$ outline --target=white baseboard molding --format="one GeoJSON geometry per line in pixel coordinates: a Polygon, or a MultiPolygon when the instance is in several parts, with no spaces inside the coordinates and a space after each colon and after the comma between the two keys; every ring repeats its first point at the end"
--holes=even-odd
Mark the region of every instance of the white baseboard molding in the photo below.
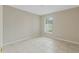
{"type": "Polygon", "coordinates": [[[10,42],[4,43],[3,46],[5,46],[16,43],[22,41],[26,40],[26,38],[22,38],[24,39],[17,40],[10,42]]]}
{"type": "Polygon", "coordinates": [[[52,39],[55,39],[65,41],[70,43],[77,44],[79,45],[79,42],[75,41],[68,40],[58,37],[52,37],[48,35],[46,35],[44,36],[52,39]]]}
{"type": "Polygon", "coordinates": [[[75,44],[78,44],[79,46],[79,42],[75,41],[68,40],[56,37],[55,39],[61,40],[64,41],[75,44]]]}
{"type": "MultiPolygon", "coordinates": [[[[28,37],[28,38],[25,36],[20,38],[22,39],[18,39],[14,41],[5,43],[4,42],[3,46],[7,46],[8,45],[17,43],[22,41],[26,41],[34,38],[40,37],[40,35],[35,35],[37,36],[28,37]]],[[[33,35],[33,34],[32,33],[32,35],[33,35]]]]}

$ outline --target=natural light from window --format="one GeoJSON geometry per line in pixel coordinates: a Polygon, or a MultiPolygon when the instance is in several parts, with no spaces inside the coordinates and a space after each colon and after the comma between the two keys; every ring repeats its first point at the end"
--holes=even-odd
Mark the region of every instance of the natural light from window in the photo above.
{"type": "Polygon", "coordinates": [[[48,33],[52,33],[53,31],[53,17],[46,17],[44,21],[44,32],[48,33]]]}

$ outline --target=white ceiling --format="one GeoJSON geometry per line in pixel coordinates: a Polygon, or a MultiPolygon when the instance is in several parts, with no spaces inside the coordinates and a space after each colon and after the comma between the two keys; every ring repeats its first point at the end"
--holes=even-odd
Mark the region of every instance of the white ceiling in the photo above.
{"type": "Polygon", "coordinates": [[[11,6],[25,11],[27,11],[38,15],[42,15],[55,12],[63,10],[72,8],[77,7],[79,6],[73,5],[13,5],[11,6]]]}

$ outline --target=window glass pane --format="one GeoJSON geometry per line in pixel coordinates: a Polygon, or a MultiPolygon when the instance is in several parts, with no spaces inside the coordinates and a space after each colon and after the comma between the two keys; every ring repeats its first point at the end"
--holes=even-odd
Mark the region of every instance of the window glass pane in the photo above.
{"type": "Polygon", "coordinates": [[[45,29],[44,27],[45,31],[46,32],[52,32],[53,30],[53,18],[51,17],[47,17],[45,20],[45,29]]]}

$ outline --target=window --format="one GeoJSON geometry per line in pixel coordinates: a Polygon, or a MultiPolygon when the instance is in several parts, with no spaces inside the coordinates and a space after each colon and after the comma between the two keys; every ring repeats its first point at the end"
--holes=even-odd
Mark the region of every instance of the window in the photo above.
{"type": "Polygon", "coordinates": [[[53,18],[51,17],[46,17],[44,21],[44,32],[51,33],[53,30],[53,18]]]}

